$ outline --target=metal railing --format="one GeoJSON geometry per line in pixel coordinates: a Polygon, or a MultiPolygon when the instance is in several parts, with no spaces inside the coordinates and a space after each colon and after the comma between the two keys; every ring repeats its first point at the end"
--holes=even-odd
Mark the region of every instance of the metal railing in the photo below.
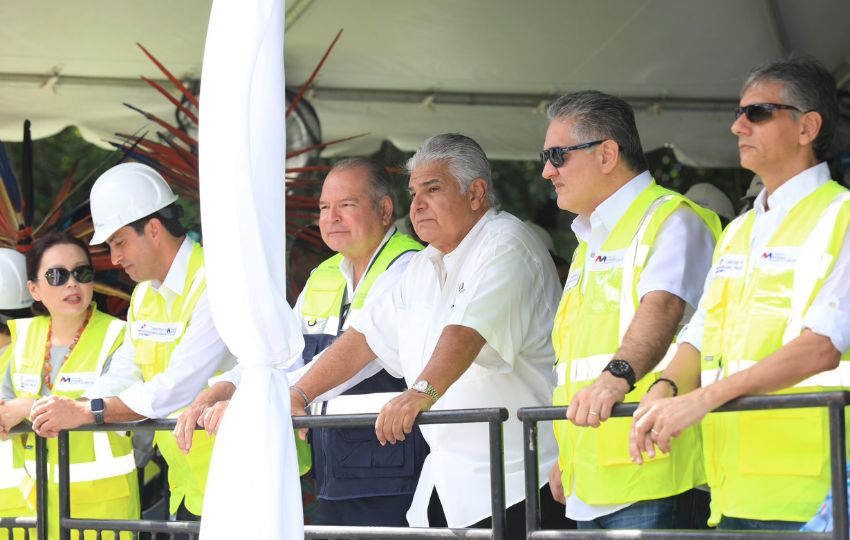
{"type": "MultiPolygon", "coordinates": [[[[330,526],[305,526],[305,538],[348,538],[352,539],[373,538],[404,538],[411,539],[464,538],[504,540],[506,523],[503,434],[503,423],[508,419],[508,411],[502,408],[427,411],[418,416],[417,425],[438,424],[488,423],[489,435],[492,529],[423,528],[330,526]]],[[[200,522],[136,520],[83,519],[70,517],[69,462],[69,432],[63,430],[58,437],[58,463],[60,540],[70,540],[72,531],[87,531],[104,532],[138,532],[161,533],[198,538],[200,522]]],[[[293,428],[345,428],[374,426],[378,414],[358,414],[297,417],[293,418],[293,428]]],[[[144,422],[82,426],[74,431],[171,431],[176,424],[175,420],[148,420],[144,422]]],[[[36,437],[41,447],[39,458],[40,465],[38,525],[46,531],[45,495],[46,477],[46,453],[43,439],[36,437]]],[[[34,525],[33,520],[27,520],[27,526],[34,525]]],[[[5,523],[0,520],[0,531],[5,523]]],[[[37,536],[41,540],[47,536],[37,536]]]]}
{"type": "MultiPolygon", "coordinates": [[[[831,481],[834,522],[833,533],[774,532],[725,532],[708,530],[702,531],[647,531],[581,530],[575,531],[541,530],[537,436],[537,423],[544,421],[565,421],[567,407],[536,407],[522,408],[517,411],[517,416],[523,423],[525,458],[526,522],[528,540],[561,538],[578,539],[638,539],[642,540],[669,539],[715,539],[748,540],[768,538],[818,539],[848,540],[848,510],[846,468],[845,408],[850,402],[850,393],[841,391],[830,392],[744,397],[730,402],[714,411],[718,413],[773,409],[828,407],[829,417],[831,481]]],[[[638,403],[616,405],[611,414],[615,417],[625,417],[633,415],[638,403]]]]}
{"type": "Polygon", "coordinates": [[[17,435],[27,434],[35,438],[36,466],[36,479],[37,501],[36,517],[0,517],[0,532],[7,532],[9,540],[14,537],[13,532],[23,533],[24,537],[33,540],[47,540],[47,530],[46,512],[47,504],[47,446],[45,440],[37,436],[32,432],[28,423],[14,427],[10,430],[10,434],[17,435]],[[31,529],[35,529],[35,535],[29,533],[31,529]]]}

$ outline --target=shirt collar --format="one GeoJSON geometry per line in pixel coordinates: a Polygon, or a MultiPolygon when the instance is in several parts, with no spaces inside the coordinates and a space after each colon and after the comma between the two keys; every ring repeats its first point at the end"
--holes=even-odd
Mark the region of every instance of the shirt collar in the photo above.
{"type": "Polygon", "coordinates": [[[485,224],[491,220],[497,215],[498,211],[491,207],[475,224],[461,241],[455,249],[448,253],[444,253],[430,244],[425,250],[425,254],[435,267],[439,276],[444,269],[443,265],[449,265],[452,260],[462,260],[465,252],[470,250],[472,246],[476,244],[475,239],[483,228],[485,224]]]}
{"type": "Polygon", "coordinates": [[[788,180],[780,186],[768,197],[766,188],[762,190],[755,199],[754,204],[756,215],[760,215],[769,211],[765,207],[765,199],[767,202],[770,210],[779,209],[786,211],[791,209],[795,204],[829,181],[831,175],[826,162],[822,162],[801,172],[788,180]]]}
{"type": "Polygon", "coordinates": [[[644,171],[630,180],[601,203],[597,207],[589,216],[579,215],[574,220],[571,227],[580,240],[587,242],[593,232],[602,228],[606,235],[610,233],[640,193],[650,186],[653,179],[649,171],[644,171]]]}
{"type": "Polygon", "coordinates": [[[161,293],[165,289],[177,295],[182,294],[187,274],[192,251],[195,242],[187,235],[181,245],[177,252],[165,278],[161,283],[153,279],[151,285],[161,293]]]}
{"type": "MultiPolygon", "coordinates": [[[[356,289],[359,284],[354,284],[353,280],[354,276],[354,271],[353,264],[347,257],[343,256],[339,264],[339,268],[352,292],[356,289]]],[[[382,248],[389,240],[398,229],[393,225],[387,232],[373,253],[371,258],[366,268],[368,272],[382,248]]],[[[365,274],[361,278],[361,283],[365,274]]]]}

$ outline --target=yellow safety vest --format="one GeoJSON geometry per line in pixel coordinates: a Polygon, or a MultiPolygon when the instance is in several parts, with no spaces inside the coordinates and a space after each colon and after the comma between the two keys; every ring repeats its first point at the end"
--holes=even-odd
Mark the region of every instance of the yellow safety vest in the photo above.
{"type": "MultiPolygon", "coordinates": [[[[24,446],[26,437],[22,435],[14,435],[5,441],[0,441],[0,517],[28,517],[36,515],[34,490],[35,480],[27,471],[25,467],[24,446]]],[[[6,372],[13,348],[8,347],[0,357],[0,378],[6,372]]],[[[16,540],[25,540],[26,534],[24,530],[14,531],[12,538],[16,540]]],[[[7,531],[0,531],[0,540],[4,540],[9,537],[7,531]]]]}
{"type": "MultiPolygon", "coordinates": [[[[686,204],[702,218],[716,238],[720,231],[719,220],[716,215],[676,193],[656,185],[653,181],[633,202],[614,228],[589,267],[585,267],[587,244],[581,241],[576,250],[554,324],[552,337],[556,355],[557,386],[554,392],[553,405],[568,405],[573,395],[596,379],[616,352],[639,304],[637,285],[660,227],[677,208],[686,204]]],[[[633,463],[628,452],[628,440],[631,418],[611,418],[596,429],[578,428],[566,421],[554,422],[559,448],[559,461],[565,493],[570,494],[574,488],[580,500],[593,505],[616,504],[655,499],[679,494],[705,481],[701,457],[699,428],[691,428],[673,441],[673,452],[659,455],[640,466],[633,463]]],[[[627,402],[638,402],[670,360],[673,346],[653,372],[642,378],[626,397],[627,402]]]]}
{"type": "MultiPolygon", "coordinates": [[[[125,434],[114,432],[71,432],[69,438],[70,450],[71,516],[79,518],[118,519],[138,519],[140,510],[137,476],[131,439],[125,434]]],[[[123,341],[125,323],[100,311],[92,304],[92,315],[76,346],[55,375],[52,395],[78,400],[102,373],[106,361],[123,341]]],[[[12,381],[17,397],[37,399],[42,398],[43,368],[50,323],[49,317],[41,316],[33,318],[8,321],[12,337],[12,381]]],[[[58,538],[58,451],[56,439],[48,439],[47,444],[49,488],[48,500],[49,524],[49,538],[58,538]]],[[[35,476],[34,438],[30,437],[26,452],[26,463],[31,475],[35,476]]],[[[132,539],[132,533],[122,533],[121,538],[132,539]]],[[[86,533],[85,538],[95,538],[96,533],[86,533]]]]}
{"type": "MultiPolygon", "coordinates": [[[[800,335],[802,318],[834,265],[850,222],[850,193],[831,180],[800,201],[789,211],[762,253],[752,253],[749,246],[756,212],[751,211],[730,223],[717,245],[714,256],[711,279],[702,301],[706,314],[701,354],[702,386],[749,368],[800,335]]],[[[716,524],[722,516],[767,520],[807,521],[816,513],[830,485],[828,412],[825,408],[709,414],[703,421],[705,462],[712,493],[712,513],[709,523],[716,524]]],[[[818,374],[776,394],[784,394],[841,389],[850,386],[850,355],[844,354],[837,369],[818,374]]]]}
{"type": "MultiPolygon", "coordinates": [[[[203,252],[201,245],[194,243],[192,250],[182,293],[174,299],[169,312],[165,299],[151,286],[150,281],[139,283],[133,292],[128,313],[128,328],[135,351],[133,360],[138,366],[145,382],[166,370],[170,363],[172,353],[181,340],[190,322],[195,306],[206,287],[203,252]]],[[[202,510],[204,493],[214,439],[203,431],[195,431],[191,451],[184,455],[171,432],[156,432],[155,442],[169,466],[170,512],[175,514],[182,500],[190,512],[200,516],[202,510]]],[[[181,411],[176,411],[170,416],[176,418],[181,411]]]]}

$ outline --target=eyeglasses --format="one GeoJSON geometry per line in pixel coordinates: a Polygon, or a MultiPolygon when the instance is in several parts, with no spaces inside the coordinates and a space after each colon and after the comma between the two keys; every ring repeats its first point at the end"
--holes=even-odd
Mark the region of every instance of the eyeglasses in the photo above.
{"type": "Polygon", "coordinates": [[[49,268],[44,275],[45,279],[50,286],[61,286],[66,284],[72,275],[78,283],[85,284],[93,282],[95,274],[94,269],[88,265],[82,265],[71,270],[61,267],[49,268]]]}
{"type": "Polygon", "coordinates": [[[551,162],[554,167],[559,168],[565,164],[566,158],[566,154],[572,151],[589,148],[605,142],[604,139],[566,147],[551,147],[540,152],[540,158],[543,166],[545,167],[547,161],[551,162]]]}
{"type": "Polygon", "coordinates": [[[745,114],[748,121],[755,123],[759,123],[770,119],[775,111],[780,110],[792,110],[802,112],[799,108],[790,105],[770,103],[760,103],[744,106],[735,107],[735,116],[736,120],[745,114]]]}

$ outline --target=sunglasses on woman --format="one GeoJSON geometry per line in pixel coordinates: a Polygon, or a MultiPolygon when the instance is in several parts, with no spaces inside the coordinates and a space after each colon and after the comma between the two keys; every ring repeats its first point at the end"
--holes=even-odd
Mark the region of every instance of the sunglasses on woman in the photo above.
{"type": "Polygon", "coordinates": [[[567,147],[551,147],[540,152],[540,158],[543,166],[545,167],[547,160],[552,163],[553,167],[559,168],[563,166],[566,161],[566,154],[572,151],[589,148],[602,143],[606,140],[598,140],[567,147]]]}
{"type": "Polygon", "coordinates": [[[799,108],[790,105],[770,103],[760,103],[744,106],[735,107],[735,116],[736,120],[744,114],[749,122],[755,123],[759,123],[770,119],[775,111],[780,110],[792,110],[802,112],[799,108]]]}
{"type": "Polygon", "coordinates": [[[52,286],[61,286],[66,284],[69,280],[71,276],[79,283],[84,284],[90,283],[94,281],[95,272],[90,265],[80,265],[72,270],[62,267],[50,268],[45,272],[44,277],[48,284],[52,286]]]}

